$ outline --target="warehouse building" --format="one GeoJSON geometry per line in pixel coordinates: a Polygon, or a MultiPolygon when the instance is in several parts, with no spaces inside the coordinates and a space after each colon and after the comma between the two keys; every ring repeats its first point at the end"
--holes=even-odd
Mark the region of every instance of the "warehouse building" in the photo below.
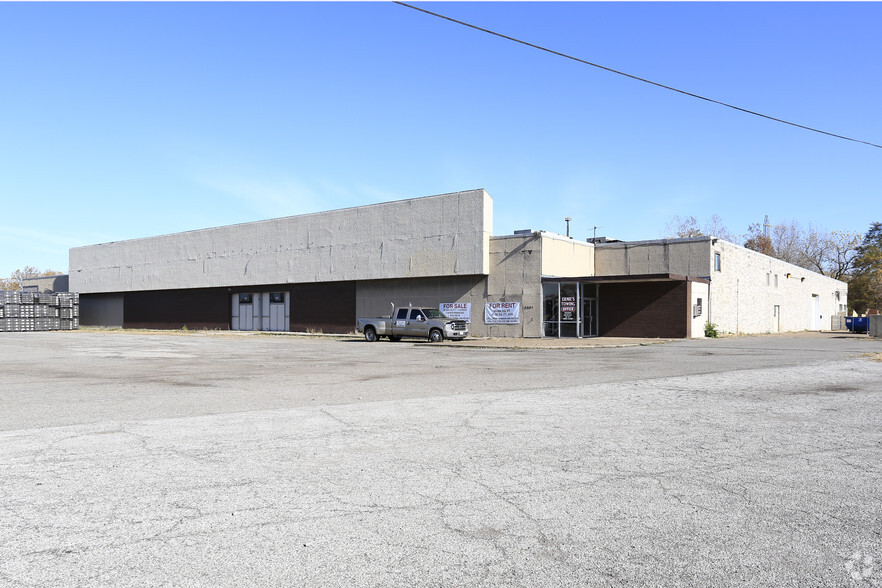
{"type": "Polygon", "coordinates": [[[200,328],[241,330],[351,332],[357,316],[387,316],[392,305],[439,306],[449,315],[467,319],[472,335],[512,337],[622,336],[627,337],[702,337],[708,320],[727,332],[751,333],[829,328],[831,317],[846,309],[847,284],[711,237],[630,242],[584,242],[546,231],[521,230],[509,235],[492,236],[492,200],[484,189],[75,248],[70,251],[70,289],[80,293],[80,324],[134,328],[200,328]]]}

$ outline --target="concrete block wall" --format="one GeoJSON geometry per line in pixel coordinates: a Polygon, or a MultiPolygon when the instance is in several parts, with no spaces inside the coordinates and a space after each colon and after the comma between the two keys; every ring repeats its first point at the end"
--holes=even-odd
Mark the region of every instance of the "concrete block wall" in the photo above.
{"type": "Polygon", "coordinates": [[[492,238],[490,242],[491,273],[486,282],[487,286],[485,293],[475,289],[469,298],[473,301],[473,316],[476,303],[480,310],[481,335],[495,337],[542,337],[541,305],[542,295],[541,279],[542,271],[543,248],[547,240],[540,235],[528,236],[501,236],[492,238]],[[488,302],[520,302],[520,324],[504,325],[484,325],[484,305],[488,302]]]}
{"type": "Polygon", "coordinates": [[[356,316],[389,316],[392,305],[437,306],[442,303],[453,302],[471,303],[470,333],[475,336],[514,337],[538,337],[542,336],[541,311],[541,277],[543,240],[539,235],[494,237],[489,242],[490,275],[459,276],[426,278],[359,281],[356,286],[356,316]],[[484,324],[484,305],[488,302],[519,302],[521,306],[521,323],[509,325],[484,324]]]}
{"type": "Polygon", "coordinates": [[[22,280],[21,285],[23,290],[40,292],[41,293],[56,293],[69,291],[69,277],[66,273],[61,275],[47,276],[32,278],[26,278],[22,280]]]}
{"type": "Polygon", "coordinates": [[[672,274],[695,277],[708,277],[711,262],[709,247],[711,237],[699,237],[698,238],[624,242],[620,243],[599,243],[595,245],[595,275],[602,276],[661,274],[672,274]]]}
{"type": "Polygon", "coordinates": [[[256,285],[272,283],[307,283],[412,277],[489,274],[489,240],[492,229],[492,199],[483,189],[455,193],[161,236],[75,248],[70,251],[70,287],[83,293],[93,293],[256,285]]]}
{"type": "MultiPolygon", "coordinates": [[[[419,306],[436,307],[442,303],[453,302],[470,302],[473,290],[485,290],[486,276],[463,276],[361,281],[356,283],[356,317],[389,316],[392,310],[392,305],[399,306],[419,306]]],[[[472,309],[473,314],[472,321],[475,322],[475,308],[474,303],[472,309]]]]}
{"type": "Polygon", "coordinates": [[[872,315],[868,317],[868,332],[869,336],[873,337],[882,338],[882,315],[872,315]]]}

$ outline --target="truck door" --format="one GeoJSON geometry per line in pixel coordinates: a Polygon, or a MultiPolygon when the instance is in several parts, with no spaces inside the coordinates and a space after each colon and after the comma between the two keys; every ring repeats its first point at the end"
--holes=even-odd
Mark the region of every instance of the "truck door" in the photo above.
{"type": "Polygon", "coordinates": [[[425,316],[420,309],[411,309],[407,329],[408,330],[407,334],[413,336],[427,336],[428,333],[427,328],[427,321],[425,316]]]}
{"type": "Polygon", "coordinates": [[[408,316],[408,308],[398,309],[397,314],[393,317],[393,321],[391,326],[392,330],[395,335],[401,335],[406,334],[407,330],[408,316]]]}

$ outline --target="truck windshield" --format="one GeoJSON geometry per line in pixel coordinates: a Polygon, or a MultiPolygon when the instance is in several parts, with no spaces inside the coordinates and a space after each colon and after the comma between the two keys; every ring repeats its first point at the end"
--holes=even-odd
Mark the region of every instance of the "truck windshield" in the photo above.
{"type": "Polygon", "coordinates": [[[428,319],[443,319],[447,318],[442,312],[436,309],[423,309],[424,313],[428,319]]]}

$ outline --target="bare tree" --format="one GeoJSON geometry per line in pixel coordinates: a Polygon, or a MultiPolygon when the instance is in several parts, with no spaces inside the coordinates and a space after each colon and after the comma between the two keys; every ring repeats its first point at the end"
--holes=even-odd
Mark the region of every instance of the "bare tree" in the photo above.
{"type": "Polygon", "coordinates": [[[805,256],[807,264],[814,270],[836,279],[841,279],[848,274],[853,268],[858,255],[858,249],[862,240],[860,234],[843,231],[826,231],[810,228],[806,236],[805,256]]]}
{"type": "Polygon", "coordinates": [[[721,218],[717,214],[713,214],[710,218],[701,228],[697,219],[691,216],[683,218],[678,215],[673,217],[666,226],[666,232],[667,238],[685,238],[705,236],[711,236],[720,238],[729,241],[737,241],[738,237],[731,233],[724,225],[721,218]]]}
{"type": "Polygon", "coordinates": [[[753,250],[769,256],[774,256],[774,249],[771,238],[765,234],[762,227],[758,222],[749,226],[744,245],[745,248],[753,250]]]}
{"type": "Polygon", "coordinates": [[[861,236],[857,233],[842,231],[830,231],[810,225],[806,231],[795,220],[790,222],[775,225],[767,237],[758,224],[750,225],[745,247],[771,256],[792,264],[838,279],[843,279],[852,269],[858,254],[858,247],[861,242],[861,236]]]}
{"type": "Polygon", "coordinates": [[[684,238],[702,236],[705,234],[699,229],[697,220],[691,216],[683,218],[678,215],[672,218],[666,226],[666,238],[684,238]]]}

